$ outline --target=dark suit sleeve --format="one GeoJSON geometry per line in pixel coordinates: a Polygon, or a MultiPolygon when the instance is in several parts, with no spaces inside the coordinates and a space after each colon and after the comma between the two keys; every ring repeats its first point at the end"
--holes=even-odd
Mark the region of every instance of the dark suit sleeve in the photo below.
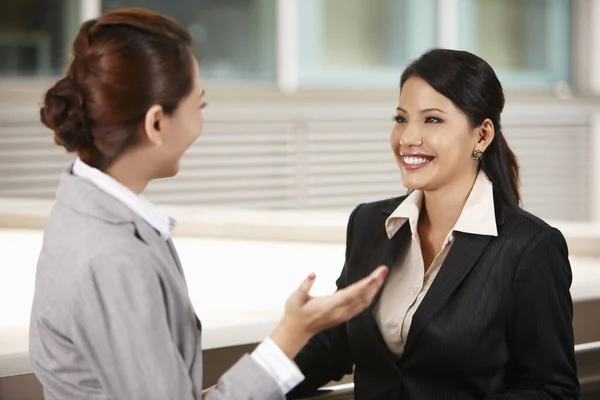
{"type": "MultiPolygon", "coordinates": [[[[306,378],[300,384],[287,395],[288,400],[315,394],[318,389],[331,381],[337,381],[352,373],[354,364],[352,357],[347,335],[346,324],[344,323],[320,333],[313,337],[294,360],[306,378]]],[[[341,274],[336,283],[338,289],[342,289],[348,285],[346,277],[348,260],[352,244],[354,222],[355,216],[362,205],[358,205],[350,215],[347,229],[346,242],[345,263],[341,274]]]]}
{"type": "Polygon", "coordinates": [[[520,399],[553,400],[579,399],[579,388],[574,353],[574,336],[572,324],[573,308],[570,292],[572,273],[568,258],[568,250],[563,235],[556,229],[552,228],[535,237],[525,250],[518,267],[513,289],[511,316],[509,327],[509,348],[512,360],[509,369],[513,383],[506,393],[485,397],[489,400],[515,400],[520,399]]]}

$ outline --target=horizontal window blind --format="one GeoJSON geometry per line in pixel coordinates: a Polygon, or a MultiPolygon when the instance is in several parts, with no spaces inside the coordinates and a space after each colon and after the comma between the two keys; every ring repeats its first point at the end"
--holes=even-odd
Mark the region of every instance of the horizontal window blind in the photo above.
{"type": "MultiPolygon", "coordinates": [[[[305,208],[310,209],[350,209],[359,203],[405,194],[399,172],[389,146],[389,134],[392,127],[388,104],[374,104],[366,108],[363,103],[346,101],[343,108],[338,104],[302,104],[282,101],[281,104],[251,104],[256,113],[245,112],[242,117],[234,117],[240,105],[221,104],[205,114],[205,132],[186,154],[182,162],[180,174],[176,178],[154,181],[148,188],[147,195],[156,203],[178,205],[200,205],[273,209],[305,208]]],[[[590,201],[590,118],[585,107],[521,105],[506,110],[503,119],[504,132],[521,165],[524,208],[544,218],[575,220],[584,220],[589,217],[590,201]]],[[[0,104],[0,197],[53,198],[59,177],[73,157],[54,145],[51,132],[39,123],[37,105],[26,97],[15,102],[3,99],[0,104]]]]}

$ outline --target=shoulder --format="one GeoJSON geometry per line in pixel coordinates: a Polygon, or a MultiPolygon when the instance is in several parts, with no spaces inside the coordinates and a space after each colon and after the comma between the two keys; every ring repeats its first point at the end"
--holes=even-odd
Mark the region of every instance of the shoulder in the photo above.
{"type": "Polygon", "coordinates": [[[44,282],[43,291],[48,292],[62,291],[66,294],[72,292],[78,288],[82,280],[89,280],[99,273],[116,274],[149,274],[155,270],[153,266],[156,260],[149,246],[142,242],[135,236],[136,229],[133,223],[129,224],[114,224],[82,215],[66,207],[57,207],[49,218],[43,237],[43,242],[38,261],[37,276],[39,282],[44,282]],[[54,276],[60,276],[60,279],[53,279],[54,276]]]}
{"type": "Polygon", "coordinates": [[[539,240],[552,241],[557,243],[564,242],[564,238],[561,232],[556,228],[552,226],[542,219],[527,211],[515,205],[510,204],[506,204],[505,209],[505,221],[508,228],[505,234],[509,234],[515,239],[532,244],[539,240]]]}
{"type": "Polygon", "coordinates": [[[571,282],[572,274],[569,259],[569,252],[567,243],[561,231],[538,217],[514,205],[506,205],[505,226],[500,232],[505,237],[503,242],[507,251],[514,252],[515,257],[517,278],[529,276],[539,280],[544,279],[550,279],[550,276],[565,282],[571,282]]]}
{"type": "Polygon", "coordinates": [[[70,258],[76,257],[80,260],[87,260],[113,253],[142,253],[145,246],[136,236],[134,222],[113,223],[84,214],[57,202],[50,215],[44,233],[43,250],[52,253],[61,253],[70,258]]]}
{"type": "Polygon", "coordinates": [[[143,253],[135,253],[130,250],[128,251],[119,250],[118,252],[102,253],[97,254],[78,270],[74,274],[73,282],[77,296],[81,300],[91,296],[111,297],[117,299],[134,294],[138,296],[146,296],[160,294],[162,280],[157,268],[153,265],[154,259],[143,253]]]}
{"type": "Polygon", "coordinates": [[[518,239],[512,241],[520,251],[518,252],[515,267],[514,284],[520,284],[523,290],[533,290],[537,292],[543,288],[551,288],[554,296],[559,293],[559,289],[564,289],[565,300],[568,296],[569,288],[572,282],[572,270],[569,258],[569,250],[565,239],[561,231],[528,212],[515,208],[510,218],[514,218],[514,236],[518,239]]]}

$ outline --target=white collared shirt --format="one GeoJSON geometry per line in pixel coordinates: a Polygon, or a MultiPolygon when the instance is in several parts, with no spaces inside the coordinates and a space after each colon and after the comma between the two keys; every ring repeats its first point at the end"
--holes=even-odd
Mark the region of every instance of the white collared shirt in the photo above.
{"type": "Polygon", "coordinates": [[[176,226],[176,221],[160,210],[142,195],[138,195],[126,187],[110,176],[97,169],[90,166],[77,158],[73,165],[73,174],[89,181],[108,194],[120,201],[125,205],[133,212],[139,216],[151,226],[160,233],[163,238],[170,239],[172,229],[176,226]]]}
{"type": "MultiPolygon", "coordinates": [[[[175,226],[175,220],[160,210],[143,196],[135,193],[110,176],[97,169],[86,164],[77,157],[72,170],[74,175],[87,180],[95,185],[103,191],[120,201],[160,233],[165,240],[170,239],[172,230],[175,226]]],[[[295,363],[288,358],[272,339],[268,337],[252,352],[251,356],[278,384],[284,395],[304,380],[304,376],[295,363]]]]}
{"type": "Polygon", "coordinates": [[[436,256],[429,267],[425,269],[417,227],[423,198],[423,191],[416,190],[407,197],[386,220],[385,229],[390,240],[408,220],[410,226],[411,240],[401,253],[391,271],[376,307],[376,320],[385,342],[392,353],[400,356],[404,349],[414,314],[425,296],[442,265],[450,249],[454,239],[454,231],[480,235],[497,236],[497,230],[492,185],[484,172],[479,172],[472,189],[456,223],[446,237],[441,250],[436,256]]]}

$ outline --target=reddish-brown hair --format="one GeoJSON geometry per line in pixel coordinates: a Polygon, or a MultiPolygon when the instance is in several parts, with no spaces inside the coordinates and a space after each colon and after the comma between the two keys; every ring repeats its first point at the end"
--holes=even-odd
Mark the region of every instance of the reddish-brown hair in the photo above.
{"type": "Polygon", "coordinates": [[[73,43],[73,57],[64,77],[47,91],[40,113],[42,123],[54,131],[55,143],[64,147],[70,152],[75,152],[88,164],[103,170],[129,146],[136,143],[141,136],[144,117],[149,108],[156,104],[161,105],[167,115],[172,114],[177,108],[181,100],[191,92],[194,84],[194,68],[190,34],[180,24],[162,15],[142,9],[121,9],[104,14],[98,20],[91,20],[83,23],[73,43]]]}

